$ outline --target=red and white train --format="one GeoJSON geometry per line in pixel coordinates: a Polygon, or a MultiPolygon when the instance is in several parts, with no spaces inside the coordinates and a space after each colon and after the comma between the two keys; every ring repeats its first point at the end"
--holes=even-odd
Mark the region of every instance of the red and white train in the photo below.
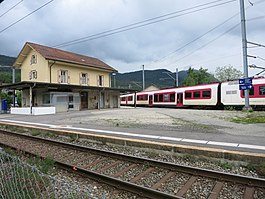
{"type": "MultiPolygon", "coordinates": [[[[145,91],[141,92],[122,95],[121,96],[120,104],[123,105],[137,106],[164,107],[212,107],[235,106],[245,106],[244,91],[239,90],[239,80],[225,82],[191,86],[182,87],[150,91],[145,91]]],[[[265,107],[265,78],[256,78],[252,80],[253,88],[249,91],[249,96],[250,105],[254,107],[265,107]]]]}

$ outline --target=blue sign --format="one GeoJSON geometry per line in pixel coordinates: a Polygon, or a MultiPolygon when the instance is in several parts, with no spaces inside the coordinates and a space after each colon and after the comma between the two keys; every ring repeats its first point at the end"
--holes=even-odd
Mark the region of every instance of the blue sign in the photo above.
{"type": "Polygon", "coordinates": [[[249,90],[253,88],[252,82],[252,78],[241,78],[243,79],[239,79],[239,90],[249,90]]]}
{"type": "Polygon", "coordinates": [[[245,84],[252,84],[252,78],[241,78],[243,79],[239,79],[239,83],[240,85],[245,84]]]}
{"type": "Polygon", "coordinates": [[[239,85],[239,90],[249,90],[253,88],[253,85],[249,84],[242,84],[244,85],[239,85]]]}

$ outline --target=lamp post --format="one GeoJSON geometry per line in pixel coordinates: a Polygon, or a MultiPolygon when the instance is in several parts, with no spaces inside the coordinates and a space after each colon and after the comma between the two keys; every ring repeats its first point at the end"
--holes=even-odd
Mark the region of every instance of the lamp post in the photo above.
{"type": "Polygon", "coordinates": [[[171,74],[173,73],[166,72],[162,72],[168,75],[169,77],[175,81],[175,86],[178,87],[178,68],[176,68],[176,75],[174,78],[171,74]]]}

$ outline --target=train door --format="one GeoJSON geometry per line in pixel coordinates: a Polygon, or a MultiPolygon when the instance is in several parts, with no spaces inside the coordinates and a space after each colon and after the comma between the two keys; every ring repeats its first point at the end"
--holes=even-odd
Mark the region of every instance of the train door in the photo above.
{"type": "Polygon", "coordinates": [[[153,96],[151,95],[149,95],[149,106],[152,106],[153,104],[153,96]]]}
{"type": "Polygon", "coordinates": [[[183,105],[183,93],[177,93],[177,107],[182,107],[183,105]]]}

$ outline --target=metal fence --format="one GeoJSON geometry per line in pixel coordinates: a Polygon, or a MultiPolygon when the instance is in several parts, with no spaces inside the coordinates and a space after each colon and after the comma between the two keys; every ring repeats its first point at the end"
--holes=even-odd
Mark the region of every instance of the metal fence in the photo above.
{"type": "Polygon", "coordinates": [[[30,165],[24,162],[16,156],[12,156],[0,149],[0,198],[11,199],[27,199],[38,198],[51,199],[64,198],[68,199],[85,198],[94,199],[90,191],[86,190],[86,191],[80,189],[79,186],[53,177],[43,173],[36,167],[30,165]]]}

